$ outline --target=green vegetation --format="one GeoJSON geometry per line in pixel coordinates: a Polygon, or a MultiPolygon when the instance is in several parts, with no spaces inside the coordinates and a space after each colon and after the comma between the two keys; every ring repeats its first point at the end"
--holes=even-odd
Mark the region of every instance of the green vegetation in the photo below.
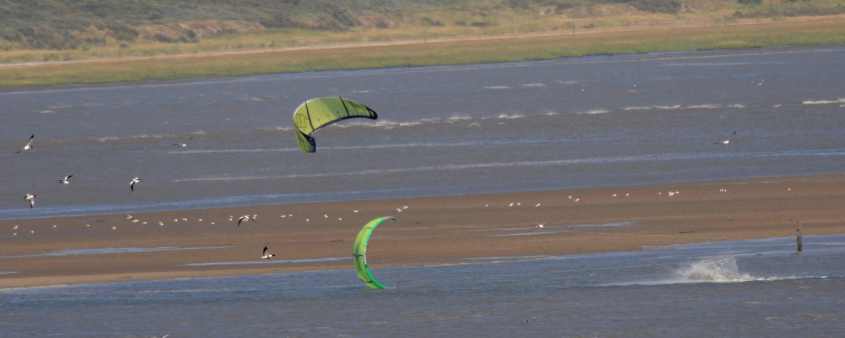
{"type": "Polygon", "coordinates": [[[740,0],[745,6],[738,8],[735,14],[736,17],[778,17],[801,16],[812,16],[838,14],[845,13],[845,1],[835,0],[794,0],[774,1],[764,2],[760,0],[740,0]]]}
{"type": "Polygon", "coordinates": [[[698,49],[831,44],[843,44],[844,17],[810,19],[802,17],[845,13],[845,0],[344,0],[0,0],[0,87],[179,79],[206,76],[229,76],[275,72],[523,60],[576,55],[698,49]],[[36,63],[24,67],[17,63],[36,63]]]}
{"type": "Polygon", "coordinates": [[[128,60],[121,59],[62,64],[47,64],[35,67],[0,67],[0,87],[13,87],[92,83],[100,83],[180,79],[213,76],[231,76],[267,73],[445,64],[456,64],[544,59],[566,56],[730,48],[756,48],[761,47],[845,44],[845,20],[816,20],[801,22],[783,20],[756,25],[736,25],[717,27],[684,27],[570,35],[566,34],[526,36],[393,45],[320,49],[291,50],[235,55],[219,55],[128,60]]]}
{"type": "Polygon", "coordinates": [[[0,0],[0,49],[87,49],[106,46],[128,47],[136,43],[196,43],[210,37],[235,34],[293,30],[330,31],[336,32],[369,29],[382,29],[436,27],[473,28],[481,30],[530,22],[537,20],[547,23],[546,17],[555,16],[573,19],[613,15],[674,14],[680,15],[720,13],[724,16],[759,17],[832,14],[845,12],[845,0],[344,0],[122,0],[0,0]]]}

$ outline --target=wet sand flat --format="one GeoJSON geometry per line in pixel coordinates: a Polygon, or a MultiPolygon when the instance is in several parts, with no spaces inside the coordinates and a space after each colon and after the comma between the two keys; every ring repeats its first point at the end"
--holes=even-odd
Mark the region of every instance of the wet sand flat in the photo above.
{"type": "Polygon", "coordinates": [[[254,274],[287,271],[352,268],[343,258],[351,256],[352,239],[360,227],[372,217],[387,215],[397,215],[397,222],[384,224],[374,235],[369,252],[370,263],[376,267],[454,263],[477,257],[556,255],[593,252],[638,250],[644,247],[697,242],[792,236],[794,220],[801,220],[804,235],[845,234],[845,175],[827,175],[807,177],[762,178],[737,181],[612,188],[600,188],[461,196],[188,210],[141,214],[125,214],[0,221],[0,287],[14,287],[182,277],[254,274]],[[260,263],[259,254],[266,243],[278,255],[273,262],[260,263]],[[257,213],[259,221],[236,225],[238,216],[257,213]]]}

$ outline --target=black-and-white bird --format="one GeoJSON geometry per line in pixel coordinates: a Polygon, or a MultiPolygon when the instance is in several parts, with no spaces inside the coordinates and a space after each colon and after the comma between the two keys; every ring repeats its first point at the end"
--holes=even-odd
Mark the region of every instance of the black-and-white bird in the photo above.
{"type": "Polygon", "coordinates": [[[262,253],[261,259],[269,260],[271,258],[276,256],[275,254],[270,252],[269,250],[269,246],[264,246],[262,253]]]}
{"type": "Polygon", "coordinates": [[[178,148],[183,149],[188,147],[187,143],[174,143],[172,145],[178,148]]]}
{"type": "Polygon", "coordinates": [[[64,185],[66,185],[70,184],[70,181],[73,176],[73,174],[68,175],[63,177],[64,178],[58,179],[58,182],[64,185]]]}
{"type": "Polygon", "coordinates": [[[137,184],[144,181],[140,178],[138,177],[134,177],[130,180],[129,185],[131,193],[132,192],[134,192],[135,186],[137,184]]]}
{"type": "Polygon", "coordinates": [[[242,223],[247,222],[255,221],[256,217],[251,215],[244,215],[240,217],[239,217],[237,221],[237,226],[240,226],[242,223]]]}
{"type": "Polygon", "coordinates": [[[36,135],[32,134],[27,142],[21,149],[16,152],[17,153],[19,154],[23,152],[27,152],[33,150],[33,143],[35,136],[36,135]]]}
{"type": "Polygon", "coordinates": [[[33,193],[27,193],[25,196],[25,200],[28,204],[30,208],[34,208],[35,204],[35,199],[37,196],[37,194],[33,193]]]}

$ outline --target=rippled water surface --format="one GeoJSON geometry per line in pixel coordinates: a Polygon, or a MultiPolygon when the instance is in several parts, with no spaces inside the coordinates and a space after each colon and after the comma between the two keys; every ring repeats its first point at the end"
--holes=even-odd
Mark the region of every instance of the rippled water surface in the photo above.
{"type": "Polygon", "coordinates": [[[467,260],[460,264],[409,268],[376,268],[376,276],[389,286],[387,290],[368,290],[358,282],[352,269],[345,270],[221,278],[213,278],[0,290],[0,319],[4,337],[150,337],[154,336],[185,337],[514,337],[842,337],[845,333],[845,236],[820,237],[805,237],[805,253],[796,256],[791,238],[701,244],[646,249],[642,251],[572,256],[493,257],[467,260]]]}
{"type": "Polygon", "coordinates": [[[845,157],[845,48],[769,50],[574,58],[537,62],[290,74],[190,82],[0,92],[0,162],[0,217],[8,218],[146,209],[153,210],[230,205],[529,190],[602,185],[627,185],[779,175],[803,175],[842,171],[845,157]],[[291,131],[290,114],[307,97],[341,94],[368,104],[381,114],[377,122],[350,121],[317,132],[317,154],[300,154],[291,131]],[[36,134],[35,153],[14,154],[32,132],[36,134]],[[37,208],[29,210],[22,199],[25,192],[39,193],[37,208]],[[135,193],[129,193],[128,182],[135,175],[144,179],[135,193]],[[66,187],[55,179],[73,173],[74,181],[66,187]],[[719,144],[730,137],[731,145],[719,144]]]}

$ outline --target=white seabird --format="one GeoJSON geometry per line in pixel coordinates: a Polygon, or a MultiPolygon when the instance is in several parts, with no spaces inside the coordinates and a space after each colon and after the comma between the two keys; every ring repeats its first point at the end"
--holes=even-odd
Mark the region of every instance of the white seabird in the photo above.
{"type": "MultiPolygon", "coordinates": [[[[732,139],[731,138],[727,138],[717,142],[714,142],[714,144],[729,145],[732,143],[732,139]]],[[[731,135],[733,137],[735,137],[737,133],[736,131],[733,131],[731,135]]]]}
{"type": "Polygon", "coordinates": [[[26,144],[19,150],[15,153],[21,154],[19,153],[30,151],[33,149],[33,142],[35,137],[34,134],[32,134],[26,144]]]}
{"type": "Polygon", "coordinates": [[[130,191],[134,192],[135,185],[144,181],[140,178],[138,177],[134,177],[129,181],[130,191]]]}
{"type": "Polygon", "coordinates": [[[237,226],[240,226],[242,223],[247,222],[255,221],[255,217],[251,215],[244,215],[240,217],[239,218],[237,222],[237,226]]]}
{"type": "Polygon", "coordinates": [[[72,174],[65,176],[57,181],[63,185],[67,185],[70,184],[70,181],[73,176],[73,174],[72,174]]]}
{"type": "Polygon", "coordinates": [[[35,204],[35,199],[37,196],[37,194],[33,193],[27,193],[25,196],[25,201],[29,203],[28,204],[30,208],[34,208],[35,204]]]}
{"type": "Polygon", "coordinates": [[[269,247],[265,245],[263,249],[261,259],[269,260],[270,259],[275,256],[277,256],[273,253],[269,252],[269,247]]]}

